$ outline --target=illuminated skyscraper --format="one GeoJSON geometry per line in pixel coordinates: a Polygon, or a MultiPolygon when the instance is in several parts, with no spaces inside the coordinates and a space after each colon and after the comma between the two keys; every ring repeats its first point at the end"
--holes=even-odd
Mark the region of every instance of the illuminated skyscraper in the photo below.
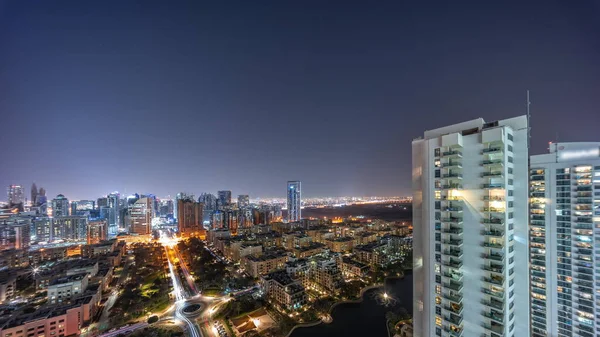
{"type": "Polygon", "coordinates": [[[68,216],[69,214],[70,205],[69,201],[64,195],[60,194],[56,196],[56,198],[52,200],[52,216],[56,218],[57,217],[68,216]]]}
{"type": "Polygon", "coordinates": [[[108,230],[108,234],[109,238],[115,238],[119,231],[120,217],[120,195],[117,191],[108,195],[106,199],[108,209],[107,212],[108,230]]]}
{"type": "Polygon", "coordinates": [[[152,199],[148,198],[139,198],[130,208],[130,213],[129,217],[130,221],[130,225],[129,232],[142,235],[151,234],[152,215],[153,215],[152,199]]]}
{"type": "Polygon", "coordinates": [[[178,216],[178,225],[179,235],[184,237],[197,236],[204,236],[203,219],[203,205],[195,201],[193,197],[189,197],[187,198],[182,198],[177,200],[178,216]]]}
{"type": "Polygon", "coordinates": [[[530,167],[530,253],[531,337],[552,336],[600,336],[600,285],[597,281],[599,269],[597,262],[600,258],[600,253],[597,249],[600,235],[597,231],[600,226],[600,143],[559,143],[550,145],[550,153],[531,156],[530,167]]]}
{"type": "Polygon", "coordinates": [[[222,210],[225,208],[229,207],[231,204],[231,195],[232,195],[231,191],[227,190],[222,190],[224,191],[218,191],[217,207],[222,210]]]}
{"type": "Polygon", "coordinates": [[[412,141],[413,225],[413,324],[415,337],[446,336],[478,337],[513,336],[529,336],[528,229],[528,123],[526,115],[514,118],[488,123],[478,119],[425,132],[424,137],[412,141]]]}
{"type": "Polygon", "coordinates": [[[250,206],[249,197],[249,195],[239,195],[238,198],[238,208],[241,209],[246,208],[250,206]]]}
{"type": "Polygon", "coordinates": [[[10,185],[7,190],[7,199],[9,204],[15,205],[24,203],[25,198],[24,189],[22,186],[18,185],[10,185]]]}
{"type": "Polygon", "coordinates": [[[287,218],[288,222],[295,222],[301,220],[301,181],[287,181],[287,218]]]}
{"type": "Polygon", "coordinates": [[[93,244],[98,243],[102,241],[107,240],[108,236],[107,225],[107,219],[91,219],[88,224],[87,229],[87,244],[93,244]]]}

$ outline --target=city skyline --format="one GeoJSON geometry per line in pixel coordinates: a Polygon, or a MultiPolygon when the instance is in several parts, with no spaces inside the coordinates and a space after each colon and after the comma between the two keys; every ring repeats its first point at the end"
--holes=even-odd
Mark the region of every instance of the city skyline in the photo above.
{"type": "Polygon", "coordinates": [[[150,191],[159,196],[187,190],[200,191],[234,188],[238,194],[281,196],[281,183],[293,178],[303,181],[307,195],[408,195],[410,191],[410,140],[423,130],[481,117],[487,120],[513,117],[525,112],[525,90],[531,90],[532,112],[532,153],[543,153],[549,141],[588,141],[598,121],[596,93],[600,79],[597,9],[591,2],[545,2],[542,11],[536,3],[444,3],[434,12],[428,4],[415,3],[345,4],[343,16],[334,3],[276,3],[266,7],[242,2],[236,6],[196,3],[180,6],[116,1],[43,3],[33,7],[14,0],[0,6],[0,64],[5,65],[0,81],[4,94],[0,102],[4,128],[0,156],[11,159],[0,174],[0,185],[39,183],[54,195],[60,193],[80,199],[107,193],[107,187],[126,192],[150,191]]]}

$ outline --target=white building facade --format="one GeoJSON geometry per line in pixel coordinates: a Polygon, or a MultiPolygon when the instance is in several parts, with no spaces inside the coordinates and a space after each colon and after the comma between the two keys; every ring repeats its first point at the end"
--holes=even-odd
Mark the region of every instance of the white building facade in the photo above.
{"type": "Polygon", "coordinates": [[[596,271],[596,265],[600,269],[600,262],[596,262],[600,256],[600,183],[600,143],[551,143],[548,154],[532,156],[530,166],[530,274],[531,308],[531,331],[533,337],[552,336],[579,336],[588,337],[600,335],[600,276],[596,271]]]}
{"type": "Polygon", "coordinates": [[[421,337],[437,336],[492,337],[529,336],[528,256],[528,122],[525,116],[487,123],[482,118],[425,132],[424,136],[412,142],[413,205],[413,318],[414,336],[421,337]]]}

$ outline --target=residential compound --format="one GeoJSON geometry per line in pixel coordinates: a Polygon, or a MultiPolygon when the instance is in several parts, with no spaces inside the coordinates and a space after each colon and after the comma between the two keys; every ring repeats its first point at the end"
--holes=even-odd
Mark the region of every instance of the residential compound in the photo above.
{"type": "Polygon", "coordinates": [[[530,157],[530,251],[531,335],[535,337],[550,336],[581,336],[588,337],[600,335],[600,283],[595,268],[600,267],[597,261],[600,255],[597,232],[600,227],[600,143],[552,143],[549,147],[549,153],[530,157]]]}
{"type": "Polygon", "coordinates": [[[528,120],[526,116],[487,123],[482,118],[425,132],[424,136],[413,141],[412,146],[414,248],[413,253],[413,279],[414,295],[413,312],[414,336],[421,337],[437,336],[492,337],[529,336],[528,252],[528,120]]]}

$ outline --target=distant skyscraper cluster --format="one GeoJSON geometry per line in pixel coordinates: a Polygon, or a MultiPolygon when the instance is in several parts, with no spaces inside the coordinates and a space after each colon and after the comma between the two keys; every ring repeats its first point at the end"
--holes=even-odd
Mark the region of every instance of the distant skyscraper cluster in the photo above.
{"type": "MultiPolygon", "coordinates": [[[[214,195],[210,193],[203,193],[196,199],[194,195],[179,192],[174,199],[168,198],[160,199],[151,194],[135,194],[124,196],[117,192],[110,193],[95,200],[71,200],[63,194],[58,194],[48,201],[45,189],[39,187],[34,183],[31,187],[31,202],[27,202],[23,185],[10,185],[7,190],[8,204],[5,209],[0,209],[0,248],[28,247],[30,243],[75,242],[86,242],[90,244],[113,238],[120,234],[149,235],[156,229],[176,228],[179,236],[204,236],[207,229],[228,229],[234,234],[240,229],[260,224],[267,224],[283,221],[282,208],[279,204],[251,204],[249,195],[243,194],[233,199],[231,190],[221,190],[214,195]]],[[[293,182],[298,192],[294,194],[292,208],[294,215],[286,220],[294,222],[300,220],[300,182],[293,182]]]]}
{"type": "Polygon", "coordinates": [[[528,156],[528,118],[523,116],[489,123],[479,119],[424,132],[424,137],[413,140],[413,215],[414,237],[413,244],[414,336],[534,336],[600,336],[600,311],[597,305],[600,301],[600,285],[597,281],[597,246],[600,224],[600,143],[551,143],[547,154],[528,156]]]}

